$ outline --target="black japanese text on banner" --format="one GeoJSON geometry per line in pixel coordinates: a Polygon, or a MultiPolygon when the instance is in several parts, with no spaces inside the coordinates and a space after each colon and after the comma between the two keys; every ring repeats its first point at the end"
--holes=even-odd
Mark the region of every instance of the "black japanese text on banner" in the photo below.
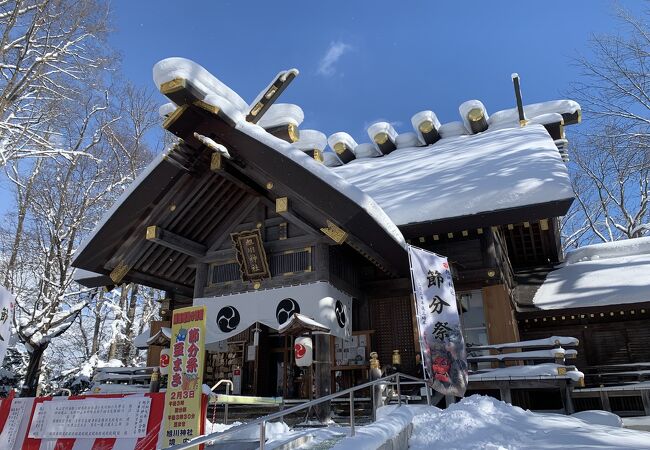
{"type": "Polygon", "coordinates": [[[425,376],[433,388],[440,393],[462,397],[466,391],[468,377],[466,351],[460,323],[452,277],[447,258],[413,246],[408,246],[412,281],[425,376]]]}

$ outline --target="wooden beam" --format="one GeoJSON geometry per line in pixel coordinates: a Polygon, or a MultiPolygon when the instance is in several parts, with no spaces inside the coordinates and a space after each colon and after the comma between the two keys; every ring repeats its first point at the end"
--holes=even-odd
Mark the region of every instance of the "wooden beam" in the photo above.
{"type": "Polygon", "coordinates": [[[181,106],[202,99],[203,95],[190,81],[183,78],[177,78],[164,83],[160,87],[160,92],[177,105],[181,106]]]}
{"type": "Polygon", "coordinates": [[[229,219],[227,223],[222,226],[215,234],[218,238],[209,246],[208,252],[215,252],[222,245],[224,241],[230,238],[230,233],[233,227],[239,225],[259,203],[259,197],[254,197],[249,203],[243,203],[241,208],[229,219]]]}
{"type": "Polygon", "coordinates": [[[146,235],[147,240],[168,248],[196,258],[200,258],[204,256],[207,249],[205,245],[195,242],[191,240],[175,234],[158,226],[152,225],[147,228],[146,235]]]}
{"type": "Polygon", "coordinates": [[[278,74],[273,82],[257,100],[246,117],[247,122],[257,123],[272,104],[278,99],[281,94],[296,76],[299,71],[292,69],[278,74]]]}
{"type": "Polygon", "coordinates": [[[299,141],[299,131],[297,126],[292,123],[276,126],[264,129],[269,133],[287,142],[292,143],[299,141]]]}

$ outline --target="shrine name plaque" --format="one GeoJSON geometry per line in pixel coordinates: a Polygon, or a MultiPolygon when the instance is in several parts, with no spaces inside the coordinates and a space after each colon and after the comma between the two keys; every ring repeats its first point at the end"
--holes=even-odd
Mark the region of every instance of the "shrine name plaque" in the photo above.
{"type": "Polygon", "coordinates": [[[151,404],[151,398],[145,397],[138,398],[91,399],[59,401],[55,400],[37,404],[29,432],[29,437],[42,439],[57,438],[135,438],[145,437],[151,404]]]}
{"type": "Polygon", "coordinates": [[[243,281],[255,281],[271,277],[266,254],[259,229],[254,230],[246,231],[231,234],[231,236],[235,249],[243,281]]]}

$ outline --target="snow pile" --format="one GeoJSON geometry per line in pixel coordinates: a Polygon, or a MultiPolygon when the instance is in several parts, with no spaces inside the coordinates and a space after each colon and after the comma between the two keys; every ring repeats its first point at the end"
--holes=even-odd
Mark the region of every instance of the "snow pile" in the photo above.
{"type": "Polygon", "coordinates": [[[523,449],[527,450],[576,448],[583,449],[650,449],[650,437],[647,433],[591,423],[580,418],[551,414],[537,414],[505,403],[490,397],[473,395],[444,410],[431,408],[425,412],[418,411],[413,420],[414,428],[409,448],[413,450],[426,450],[437,448],[448,450],[457,449],[523,449]]]}
{"type": "MultiPolygon", "coordinates": [[[[206,434],[211,433],[221,433],[236,427],[237,431],[221,438],[220,441],[237,440],[259,440],[259,433],[260,427],[256,424],[248,426],[244,423],[240,422],[234,422],[231,424],[213,423],[206,418],[205,425],[206,434]]],[[[289,426],[283,422],[267,422],[265,425],[265,437],[267,441],[271,441],[280,439],[290,432],[289,426]]],[[[210,441],[208,442],[211,443],[216,441],[210,441]]]]}
{"type": "MultiPolygon", "coordinates": [[[[394,222],[399,225],[477,214],[484,212],[569,199],[573,197],[567,169],[547,131],[540,125],[532,125],[452,138],[446,138],[445,123],[439,130],[443,139],[430,146],[398,149],[380,158],[367,158],[355,160],[345,165],[328,169],[361,189],[375,200],[394,222]]],[[[457,127],[466,134],[463,124],[459,122],[457,127]]]]}
{"type": "Polygon", "coordinates": [[[571,417],[577,418],[581,420],[590,424],[597,425],[602,425],[620,428],[623,427],[623,420],[617,415],[613,413],[607,411],[599,410],[589,410],[572,414],[571,417]]]}
{"type": "Polygon", "coordinates": [[[580,248],[568,254],[565,264],[560,268],[550,273],[532,301],[539,308],[549,310],[554,309],[587,307],[646,302],[650,300],[650,237],[593,245],[580,248]]]}
{"type": "Polygon", "coordinates": [[[414,415],[414,411],[406,407],[393,408],[388,413],[380,414],[381,408],[377,412],[377,421],[369,425],[361,427],[355,429],[355,436],[343,438],[340,442],[331,448],[334,450],[372,450],[380,448],[383,444],[397,436],[413,421],[414,415]]]}
{"type": "Polygon", "coordinates": [[[242,422],[236,421],[230,424],[225,424],[216,422],[212,422],[206,418],[205,421],[205,434],[216,433],[220,433],[230,429],[231,428],[242,425],[242,422]]]}

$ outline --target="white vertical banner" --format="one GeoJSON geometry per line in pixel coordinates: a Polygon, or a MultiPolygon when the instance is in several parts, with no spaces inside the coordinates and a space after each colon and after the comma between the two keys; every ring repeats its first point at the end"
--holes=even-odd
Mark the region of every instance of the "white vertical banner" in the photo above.
{"type": "Polygon", "coordinates": [[[0,287],[0,365],[2,365],[9,342],[11,331],[11,326],[13,310],[13,304],[14,300],[12,295],[8,290],[1,286],[0,287]]]}
{"type": "Polygon", "coordinates": [[[464,396],[468,381],[467,356],[457,306],[455,291],[447,258],[425,250],[409,245],[408,249],[412,281],[425,377],[433,389],[445,395],[464,396]]]}

